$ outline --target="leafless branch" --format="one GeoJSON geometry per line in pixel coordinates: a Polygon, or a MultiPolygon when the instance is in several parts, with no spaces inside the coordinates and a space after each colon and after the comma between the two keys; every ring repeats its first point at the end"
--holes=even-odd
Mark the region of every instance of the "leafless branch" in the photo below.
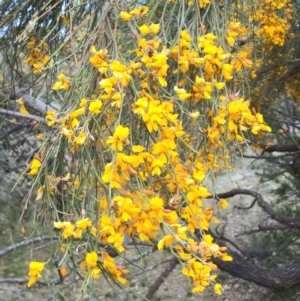
{"type": "Polygon", "coordinates": [[[292,153],[288,153],[281,155],[272,157],[260,155],[256,156],[246,155],[241,156],[241,158],[254,159],[269,159],[267,160],[274,159],[283,158],[295,155],[295,153],[299,153],[297,152],[290,152],[292,153]]]}
{"type": "Polygon", "coordinates": [[[44,118],[29,114],[22,114],[22,113],[9,110],[4,109],[0,109],[0,114],[12,115],[12,116],[24,118],[37,121],[44,124],[47,124],[44,118]]]}
{"type": "Polygon", "coordinates": [[[255,204],[257,200],[255,198],[252,203],[249,205],[251,206],[243,207],[235,205],[234,208],[242,210],[242,209],[245,210],[251,209],[255,204]]]}
{"type": "Polygon", "coordinates": [[[299,229],[300,229],[300,219],[286,216],[274,210],[263,198],[261,194],[253,190],[247,189],[236,188],[224,193],[217,194],[212,197],[216,199],[221,198],[229,198],[238,195],[248,195],[252,196],[257,200],[257,204],[269,215],[272,219],[289,226],[290,228],[299,229]]]}
{"type": "Polygon", "coordinates": [[[152,266],[150,266],[147,268],[139,272],[133,274],[126,278],[129,279],[133,279],[138,276],[146,273],[155,269],[163,264],[170,262],[174,259],[173,258],[171,259],[170,259],[158,262],[158,263],[152,266]]]}
{"type": "Polygon", "coordinates": [[[258,227],[249,229],[247,230],[241,231],[235,234],[234,233],[234,237],[239,237],[239,236],[251,234],[261,232],[268,231],[279,230],[283,230],[291,228],[288,226],[267,226],[259,225],[258,227]]]}
{"type": "Polygon", "coordinates": [[[165,269],[163,271],[160,275],[151,286],[150,286],[146,295],[146,299],[151,300],[161,285],[174,269],[179,262],[177,258],[172,258],[168,267],[165,269]]]}
{"type": "Polygon", "coordinates": [[[9,288],[5,287],[0,287],[0,290],[7,291],[14,293],[19,301],[23,301],[23,299],[20,293],[20,290],[16,289],[9,288]]]}
{"type": "MultiPolygon", "coordinates": [[[[2,278],[4,279],[0,279],[0,283],[7,283],[18,284],[22,285],[28,283],[28,279],[24,278],[2,278]]],[[[43,280],[37,280],[37,282],[36,283],[41,285],[44,286],[52,286],[56,285],[61,284],[60,279],[58,278],[48,282],[47,282],[43,280]]]]}
{"type": "Polygon", "coordinates": [[[57,236],[52,236],[44,235],[32,239],[20,242],[16,244],[10,246],[0,251],[0,257],[1,257],[14,250],[19,248],[24,247],[37,242],[42,242],[46,240],[57,240],[60,238],[57,236]]]}
{"type": "Polygon", "coordinates": [[[291,145],[272,145],[268,146],[268,145],[262,147],[264,152],[294,152],[299,151],[299,146],[294,144],[289,144],[291,145]]]}

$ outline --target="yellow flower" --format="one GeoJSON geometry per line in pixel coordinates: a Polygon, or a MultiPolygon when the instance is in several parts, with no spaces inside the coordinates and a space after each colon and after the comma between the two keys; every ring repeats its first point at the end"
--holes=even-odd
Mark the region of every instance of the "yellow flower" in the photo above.
{"type": "Polygon", "coordinates": [[[107,49],[100,49],[98,52],[95,47],[96,46],[91,46],[90,53],[94,54],[93,55],[89,60],[91,64],[93,64],[94,67],[98,68],[99,72],[102,74],[106,74],[108,66],[108,63],[106,59],[107,55],[107,49]]]}
{"type": "Polygon", "coordinates": [[[56,111],[54,110],[52,111],[47,111],[47,114],[45,118],[48,122],[48,126],[50,127],[54,125],[55,124],[54,117],[56,113],[56,111]]]}
{"type": "Polygon", "coordinates": [[[166,235],[165,237],[158,242],[157,246],[158,250],[162,250],[165,247],[167,247],[171,245],[175,240],[174,236],[172,235],[166,235]]]}
{"type": "Polygon", "coordinates": [[[37,282],[37,278],[41,278],[42,277],[41,273],[44,268],[44,265],[46,265],[42,262],[36,262],[32,261],[34,262],[30,262],[29,268],[29,272],[28,274],[30,278],[27,284],[28,288],[37,282]]]}
{"type": "Polygon", "coordinates": [[[134,10],[130,12],[130,15],[133,17],[137,16],[140,17],[144,16],[148,11],[148,7],[146,6],[141,6],[134,9],[134,10]]]}
{"type": "Polygon", "coordinates": [[[146,35],[150,33],[155,34],[157,34],[159,32],[160,28],[160,24],[152,24],[148,27],[147,25],[143,24],[143,25],[139,27],[139,29],[142,35],[146,35]]]}
{"type": "Polygon", "coordinates": [[[200,8],[204,8],[209,5],[211,4],[211,0],[199,0],[199,4],[200,8]]]}
{"type": "Polygon", "coordinates": [[[39,140],[43,139],[43,133],[40,133],[35,137],[39,140]]]}
{"type": "Polygon", "coordinates": [[[82,98],[79,105],[81,109],[82,108],[85,108],[87,101],[87,99],[86,98],[82,98]]]}
{"type": "Polygon", "coordinates": [[[93,268],[97,266],[98,256],[96,252],[91,252],[86,254],[86,258],[85,259],[87,266],[93,268]]]}
{"type": "Polygon", "coordinates": [[[87,228],[93,227],[92,226],[92,224],[90,220],[88,219],[90,218],[86,218],[81,220],[80,220],[76,222],[76,227],[81,229],[84,230],[87,228]]]}
{"type": "Polygon", "coordinates": [[[233,77],[233,66],[229,64],[223,64],[222,74],[227,81],[232,79],[233,77]]]}
{"type": "Polygon", "coordinates": [[[131,20],[132,16],[131,14],[124,11],[121,11],[120,16],[123,20],[123,21],[127,21],[131,20]]]}
{"type": "Polygon", "coordinates": [[[123,87],[125,87],[127,86],[129,82],[131,77],[128,72],[128,67],[116,60],[109,64],[109,66],[112,71],[113,75],[116,79],[121,80],[121,83],[123,87]]]}
{"type": "Polygon", "coordinates": [[[140,145],[134,145],[136,146],[132,146],[132,151],[138,153],[144,151],[144,147],[140,145]]]}
{"type": "Polygon", "coordinates": [[[92,278],[97,279],[101,278],[100,277],[101,270],[98,268],[94,268],[91,270],[91,274],[92,278]]]}
{"type": "Polygon", "coordinates": [[[223,209],[225,209],[229,206],[227,200],[225,199],[220,199],[218,202],[218,206],[223,209]]]}
{"type": "Polygon", "coordinates": [[[69,142],[71,142],[73,137],[73,133],[74,134],[72,130],[69,130],[64,127],[63,127],[61,131],[62,134],[67,137],[69,142]]]}
{"type": "Polygon", "coordinates": [[[145,35],[149,33],[150,31],[149,27],[147,25],[143,24],[143,25],[139,27],[139,29],[143,36],[144,35],[145,35]]]}
{"type": "Polygon", "coordinates": [[[116,150],[121,151],[123,150],[123,146],[122,141],[126,139],[128,137],[129,133],[129,128],[125,127],[121,126],[123,125],[118,125],[116,129],[115,130],[114,135],[108,138],[106,141],[107,144],[112,144],[111,146],[112,150],[116,150]]]}
{"type": "Polygon", "coordinates": [[[95,115],[100,114],[100,110],[102,106],[102,102],[99,100],[95,100],[97,101],[92,101],[89,105],[89,111],[93,114],[95,115]]]}
{"type": "Polygon", "coordinates": [[[82,131],[81,131],[78,137],[75,138],[74,141],[76,145],[80,145],[84,144],[84,143],[86,139],[86,134],[82,131]]]}
{"type": "Polygon", "coordinates": [[[42,164],[41,165],[41,160],[37,158],[34,158],[32,162],[31,162],[29,175],[36,175],[38,172],[42,164]]]}
{"type": "Polygon", "coordinates": [[[121,106],[122,96],[120,92],[115,93],[111,98],[111,99],[115,101],[112,102],[112,106],[115,106],[119,108],[121,106]]]}
{"type": "Polygon", "coordinates": [[[58,229],[62,229],[72,224],[69,222],[54,222],[53,224],[54,228],[58,229]]]}
{"type": "Polygon", "coordinates": [[[199,111],[195,111],[197,112],[189,113],[189,116],[195,120],[200,116],[200,112],[199,111]]]}
{"type": "Polygon", "coordinates": [[[122,266],[119,266],[114,263],[114,259],[107,254],[108,253],[103,252],[102,257],[103,255],[104,261],[103,265],[105,268],[109,273],[112,276],[118,281],[123,284],[124,284],[128,281],[126,279],[122,277],[122,274],[127,274],[129,271],[122,266]]]}
{"type": "Polygon", "coordinates": [[[192,94],[191,93],[187,93],[185,89],[180,89],[176,86],[175,85],[174,89],[176,92],[180,100],[182,100],[182,101],[187,99],[187,98],[191,97],[192,94]]]}
{"type": "Polygon", "coordinates": [[[29,113],[26,108],[24,104],[24,100],[23,102],[22,98],[21,98],[17,100],[17,102],[20,106],[20,112],[25,115],[28,115],[29,113]]]}
{"type": "Polygon", "coordinates": [[[149,28],[151,33],[156,34],[160,31],[160,24],[151,24],[149,28]]]}
{"type": "Polygon", "coordinates": [[[222,295],[223,290],[224,290],[221,284],[217,283],[216,285],[215,283],[214,289],[215,293],[219,295],[222,295]]]}
{"type": "Polygon", "coordinates": [[[60,73],[58,77],[58,79],[59,81],[54,84],[52,88],[54,90],[59,90],[63,89],[64,90],[68,90],[70,87],[70,80],[68,78],[67,79],[63,73],[60,73]]]}

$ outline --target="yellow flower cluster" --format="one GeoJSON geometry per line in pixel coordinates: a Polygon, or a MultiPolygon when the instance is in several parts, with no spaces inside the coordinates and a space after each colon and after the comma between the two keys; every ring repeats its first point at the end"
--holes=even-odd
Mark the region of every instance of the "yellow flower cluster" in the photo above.
{"type": "Polygon", "coordinates": [[[259,23],[259,29],[256,30],[256,35],[263,38],[266,42],[272,45],[276,45],[283,46],[285,42],[288,31],[290,27],[288,20],[291,16],[292,11],[290,8],[290,0],[266,0],[264,1],[256,1],[256,8],[257,12],[254,17],[251,17],[251,20],[259,23]],[[283,12],[284,16],[281,16],[283,12]]]}
{"type": "Polygon", "coordinates": [[[228,27],[226,40],[229,45],[232,46],[235,44],[235,38],[243,35],[248,30],[243,26],[242,26],[240,22],[230,22],[228,27]]]}
{"type": "Polygon", "coordinates": [[[226,134],[228,141],[235,139],[240,142],[243,142],[244,140],[242,132],[244,132],[251,128],[251,132],[255,135],[259,134],[261,132],[271,132],[271,128],[264,123],[263,116],[259,113],[253,114],[249,107],[250,103],[242,98],[232,99],[228,106],[224,103],[217,115],[214,115],[212,111],[211,114],[213,121],[213,125],[207,129],[209,138],[211,143],[217,143],[221,148],[222,144],[221,139],[220,140],[222,134],[226,134]],[[227,133],[226,128],[229,128],[227,133]]]}
{"type": "Polygon", "coordinates": [[[96,234],[96,230],[92,225],[91,221],[87,218],[75,222],[77,223],[75,224],[70,223],[72,222],[65,222],[67,221],[61,222],[54,222],[54,228],[62,230],[61,236],[65,239],[67,239],[71,237],[77,239],[82,237],[83,233],[83,231],[89,229],[94,236],[96,234]]]}
{"type": "Polygon", "coordinates": [[[110,255],[105,252],[104,251],[101,255],[101,261],[99,258],[97,253],[95,252],[90,252],[86,254],[85,260],[81,262],[80,267],[83,271],[88,272],[91,277],[96,279],[100,278],[100,275],[103,269],[107,271],[110,275],[112,277],[117,281],[123,284],[124,284],[128,281],[123,277],[122,278],[123,274],[127,274],[129,272],[126,268],[122,267],[124,266],[116,265],[113,258],[109,256],[110,255]]]}
{"type": "MultiPolygon", "coordinates": [[[[101,245],[108,245],[118,252],[126,252],[125,238],[129,237],[149,243],[158,240],[157,249],[162,250],[168,248],[177,255],[183,267],[182,273],[193,281],[193,293],[201,293],[208,285],[215,284],[215,292],[221,295],[222,287],[216,282],[216,266],[211,263],[212,258],[217,257],[225,261],[232,260],[224,248],[219,247],[206,232],[215,219],[212,204],[207,205],[205,201],[212,194],[202,185],[207,172],[216,172],[223,167],[229,168],[230,155],[223,143],[244,143],[246,132],[258,135],[272,130],[265,124],[262,114],[250,110],[250,103],[228,89],[234,87],[240,88],[239,78],[249,75],[252,66],[251,47],[240,48],[238,39],[247,36],[247,30],[238,22],[228,21],[228,27],[222,38],[202,25],[196,29],[196,35],[187,27],[176,33],[175,43],[166,42],[159,23],[143,22],[149,8],[145,6],[138,6],[129,12],[121,11],[119,22],[134,20],[128,24],[134,33],[134,39],[125,45],[118,44],[118,34],[116,34],[116,52],[126,47],[126,55],[114,56],[110,49],[96,49],[95,45],[90,48],[90,62],[99,72],[99,88],[91,96],[75,99],[67,113],[49,111],[45,118],[71,153],[74,160],[63,192],[72,198],[72,208],[83,208],[92,199],[94,203],[84,208],[95,216],[95,222],[87,218],[65,221],[54,222],[54,228],[61,230],[62,242],[71,244],[80,241],[85,257],[80,266],[86,277],[99,278],[104,271],[121,283],[127,282],[124,276],[128,271],[123,267],[117,266],[111,257],[101,249],[96,249],[96,241],[101,245]],[[202,235],[198,241],[192,239],[198,232],[202,235]],[[96,200],[99,204],[93,213],[96,200]]],[[[47,193],[50,198],[55,194],[55,187],[63,179],[54,175],[45,175],[46,184],[40,187],[39,198],[47,193]]],[[[61,73],[53,87],[54,91],[72,89],[71,80],[61,73]]],[[[30,175],[36,175],[41,165],[41,161],[34,159],[30,167],[30,175]]],[[[188,4],[200,6],[200,10],[209,9],[210,0],[200,0],[188,4]]],[[[225,208],[229,205],[224,198],[218,201],[219,208],[225,208]]],[[[66,217],[75,214],[67,210],[66,217]]]]}
{"type": "Polygon", "coordinates": [[[52,88],[54,90],[68,90],[70,87],[70,80],[67,78],[66,77],[63,73],[60,73],[58,77],[58,79],[59,81],[54,84],[52,88]]]}
{"type": "Polygon", "coordinates": [[[140,6],[129,12],[121,11],[120,16],[123,20],[124,21],[128,21],[132,19],[137,17],[141,17],[148,13],[148,7],[146,6],[140,6]]]}
{"type": "Polygon", "coordinates": [[[49,49],[48,45],[44,42],[37,43],[37,42],[34,37],[30,37],[30,39],[27,45],[28,49],[30,49],[27,59],[23,61],[24,63],[29,65],[33,68],[33,72],[37,74],[38,74],[42,73],[44,68],[50,66],[50,58],[44,53],[49,49]]]}

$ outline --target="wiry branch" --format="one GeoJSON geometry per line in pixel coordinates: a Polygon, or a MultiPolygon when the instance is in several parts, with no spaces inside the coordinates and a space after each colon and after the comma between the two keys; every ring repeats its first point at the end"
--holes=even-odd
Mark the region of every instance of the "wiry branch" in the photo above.
{"type": "Polygon", "coordinates": [[[169,266],[164,270],[151,286],[150,286],[146,295],[146,299],[151,300],[161,285],[174,269],[179,262],[177,258],[173,258],[170,262],[169,266]]]}
{"type": "Polygon", "coordinates": [[[60,238],[57,236],[52,236],[44,235],[32,239],[20,242],[16,244],[10,246],[0,251],[0,257],[1,257],[14,250],[19,248],[24,247],[37,242],[42,242],[46,240],[57,240],[60,238]]]}
{"type": "Polygon", "coordinates": [[[157,264],[150,266],[146,268],[139,272],[133,274],[127,277],[128,280],[132,279],[136,278],[136,277],[144,274],[157,268],[163,264],[171,262],[173,259],[173,257],[170,261],[170,259],[158,262],[157,264]]]}
{"type": "Polygon", "coordinates": [[[247,230],[241,231],[235,234],[234,237],[236,237],[244,235],[252,234],[260,232],[268,231],[281,230],[290,229],[290,227],[288,226],[268,226],[258,225],[258,227],[252,228],[247,230]]]}
{"type": "Polygon", "coordinates": [[[289,226],[290,228],[299,229],[300,229],[300,219],[286,216],[274,210],[263,198],[261,194],[249,189],[245,189],[237,188],[227,192],[214,195],[213,197],[217,199],[220,198],[228,198],[233,197],[237,195],[248,195],[252,196],[256,199],[257,203],[272,219],[289,226]]]}
{"type": "Polygon", "coordinates": [[[22,113],[9,110],[4,109],[0,109],[0,114],[12,115],[12,116],[24,118],[37,121],[42,123],[45,124],[47,124],[46,123],[45,119],[34,115],[28,114],[22,114],[22,113]]]}
{"type": "MultiPolygon", "coordinates": [[[[28,281],[28,279],[24,278],[2,278],[4,279],[0,279],[0,283],[5,283],[20,284],[26,284],[28,281]]],[[[37,282],[36,283],[41,285],[44,286],[52,286],[56,285],[61,284],[61,282],[60,277],[49,282],[47,282],[43,280],[37,280],[37,282]]]]}

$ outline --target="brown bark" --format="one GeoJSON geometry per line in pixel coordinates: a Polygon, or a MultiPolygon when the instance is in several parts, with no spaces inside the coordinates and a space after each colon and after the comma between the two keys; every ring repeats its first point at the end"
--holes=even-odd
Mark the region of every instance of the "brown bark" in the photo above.
{"type": "MultiPolygon", "coordinates": [[[[237,252],[227,247],[227,253],[234,258],[232,262],[225,262],[216,257],[213,262],[222,270],[235,277],[243,279],[257,284],[264,287],[279,290],[287,290],[295,286],[300,284],[300,258],[279,268],[275,269],[268,269],[254,263],[244,256],[237,252]]],[[[212,197],[217,199],[222,198],[229,198],[238,195],[249,195],[254,197],[258,205],[273,219],[281,223],[287,225],[289,228],[300,229],[300,219],[284,215],[276,211],[263,199],[262,195],[253,190],[237,188],[227,192],[218,194],[212,197]]],[[[216,239],[220,247],[225,244],[220,240],[216,239]]]]}
{"type": "Polygon", "coordinates": [[[235,277],[243,279],[264,287],[273,289],[278,290],[287,290],[300,284],[300,259],[297,260],[282,267],[275,269],[269,269],[259,266],[255,264],[238,253],[228,248],[227,251],[228,254],[233,257],[233,261],[229,262],[225,262],[217,258],[213,260],[214,262],[221,270],[226,272],[235,277]]]}
{"type": "Polygon", "coordinates": [[[276,145],[264,146],[263,148],[263,152],[294,152],[299,151],[299,146],[295,144],[291,144],[289,145],[276,145]]]}

